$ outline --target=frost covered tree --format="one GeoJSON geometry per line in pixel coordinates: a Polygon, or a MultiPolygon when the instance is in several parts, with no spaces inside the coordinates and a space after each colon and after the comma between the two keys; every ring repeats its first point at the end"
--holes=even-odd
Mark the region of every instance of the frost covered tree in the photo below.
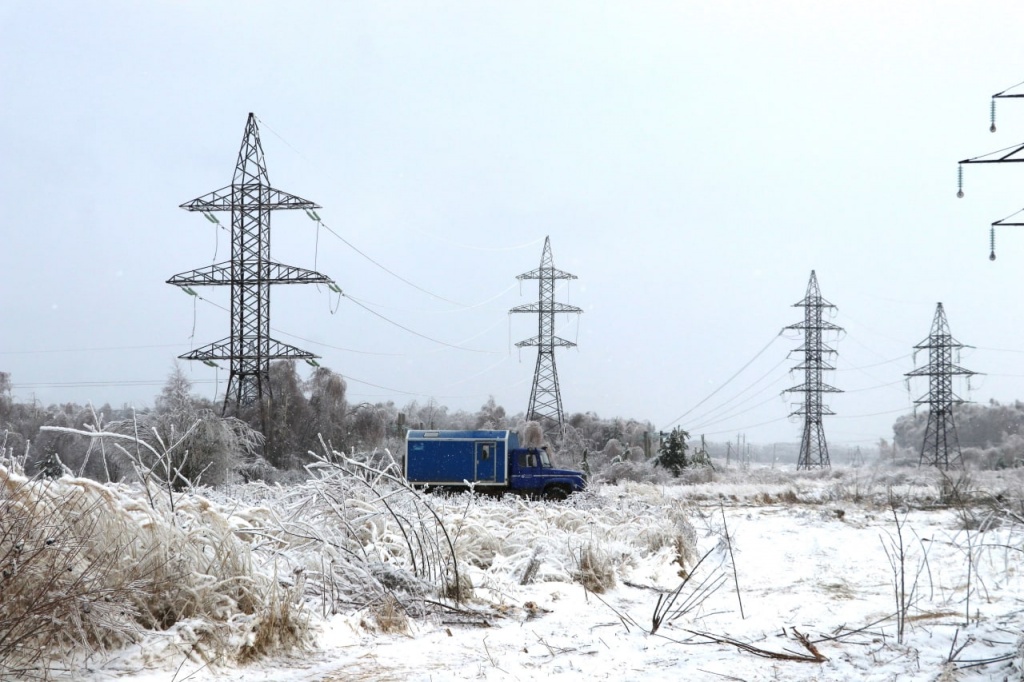
{"type": "Polygon", "coordinates": [[[506,410],[502,406],[497,405],[493,396],[489,396],[487,401],[480,409],[475,416],[474,429],[503,429],[507,428],[506,410]]]}
{"type": "Polygon", "coordinates": [[[315,442],[309,446],[317,449],[319,437],[335,449],[344,450],[346,446],[347,427],[346,423],[347,413],[346,394],[347,386],[342,376],[325,367],[317,367],[307,382],[310,394],[309,405],[312,421],[312,436],[315,442]]]}
{"type": "Polygon", "coordinates": [[[688,449],[687,441],[689,433],[676,426],[672,431],[662,446],[660,453],[655,460],[656,464],[671,471],[674,477],[678,477],[683,469],[687,468],[688,464],[686,453],[688,449]]]}
{"type": "Polygon", "coordinates": [[[382,444],[386,436],[387,420],[387,413],[377,406],[366,403],[362,403],[353,408],[350,419],[350,431],[355,441],[353,445],[362,450],[372,451],[382,444]]]}
{"type": "Polygon", "coordinates": [[[304,455],[311,449],[318,448],[316,441],[316,420],[304,391],[304,383],[298,372],[295,361],[281,360],[270,364],[269,378],[272,398],[269,403],[265,425],[261,425],[257,406],[253,406],[245,415],[246,421],[255,428],[262,428],[266,443],[264,454],[271,465],[279,469],[288,469],[296,465],[296,457],[304,455]]]}
{"type": "Polygon", "coordinates": [[[191,395],[192,384],[179,365],[175,364],[173,370],[156,401],[154,411],[110,423],[104,430],[134,436],[151,446],[161,456],[154,456],[148,449],[127,450],[138,458],[134,463],[137,472],[145,472],[179,490],[191,484],[217,484],[228,482],[234,472],[246,478],[260,475],[266,464],[258,454],[263,441],[261,434],[236,417],[220,417],[208,402],[191,395]]]}

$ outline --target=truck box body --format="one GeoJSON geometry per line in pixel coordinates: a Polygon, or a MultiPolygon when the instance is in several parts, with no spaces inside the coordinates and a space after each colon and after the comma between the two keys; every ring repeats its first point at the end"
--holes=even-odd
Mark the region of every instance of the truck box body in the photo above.
{"type": "Polygon", "coordinates": [[[406,439],[404,469],[407,480],[413,485],[452,488],[465,488],[469,483],[482,492],[500,493],[506,491],[563,499],[573,492],[582,491],[586,485],[582,472],[552,468],[546,448],[520,448],[517,433],[507,430],[480,430],[462,431],[440,430],[409,430],[406,439]]]}
{"type": "Polygon", "coordinates": [[[477,431],[410,431],[407,436],[406,461],[405,465],[406,477],[411,483],[425,483],[435,485],[463,485],[466,481],[484,485],[506,485],[508,481],[508,454],[510,450],[518,448],[518,436],[511,431],[481,430],[477,431]]]}

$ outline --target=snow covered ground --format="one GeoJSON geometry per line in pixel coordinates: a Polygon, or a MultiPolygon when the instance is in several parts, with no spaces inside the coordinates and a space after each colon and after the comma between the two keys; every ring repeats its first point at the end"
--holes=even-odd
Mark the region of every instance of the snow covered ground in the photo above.
{"type": "MultiPolygon", "coordinates": [[[[433,680],[988,680],[1021,679],[1020,648],[1024,614],[1021,574],[1024,551],[1020,475],[980,472],[959,484],[960,505],[936,472],[869,468],[805,474],[776,470],[718,472],[695,484],[670,486],[629,484],[599,486],[580,499],[557,503],[461,496],[432,500],[452,533],[461,568],[475,589],[462,604],[432,596],[430,613],[405,617],[402,603],[326,615],[323,600],[308,599],[317,641],[309,649],[246,664],[205,664],[173,642],[180,632],[162,633],[112,655],[97,656],[67,677],[87,681],[247,680],[264,681],[433,680]],[[654,633],[652,620],[658,612],[665,616],[654,633]],[[665,603],[688,575],[674,603],[665,603]]],[[[237,491],[210,495],[235,525],[258,516],[244,506],[258,503],[271,510],[283,493],[265,489],[253,498],[237,491]]],[[[309,559],[287,557],[296,565],[309,559]]]]}

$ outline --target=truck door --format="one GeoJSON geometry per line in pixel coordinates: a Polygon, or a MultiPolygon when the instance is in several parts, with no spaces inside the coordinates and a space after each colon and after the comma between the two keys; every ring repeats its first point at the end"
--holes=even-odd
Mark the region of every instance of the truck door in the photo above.
{"type": "Polygon", "coordinates": [[[478,442],[476,445],[476,480],[480,482],[494,482],[496,469],[495,465],[497,446],[497,442],[478,442]]]}

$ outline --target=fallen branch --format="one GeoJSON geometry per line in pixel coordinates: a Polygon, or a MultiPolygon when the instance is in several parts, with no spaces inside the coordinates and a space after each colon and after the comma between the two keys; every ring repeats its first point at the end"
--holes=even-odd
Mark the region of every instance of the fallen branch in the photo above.
{"type": "Polygon", "coordinates": [[[808,651],[810,655],[790,652],[777,652],[764,649],[727,637],[689,630],[684,630],[693,635],[704,638],[716,643],[733,646],[741,650],[763,658],[801,662],[808,662],[821,663],[828,660],[807,637],[793,628],[794,633],[797,639],[808,651]]]}

